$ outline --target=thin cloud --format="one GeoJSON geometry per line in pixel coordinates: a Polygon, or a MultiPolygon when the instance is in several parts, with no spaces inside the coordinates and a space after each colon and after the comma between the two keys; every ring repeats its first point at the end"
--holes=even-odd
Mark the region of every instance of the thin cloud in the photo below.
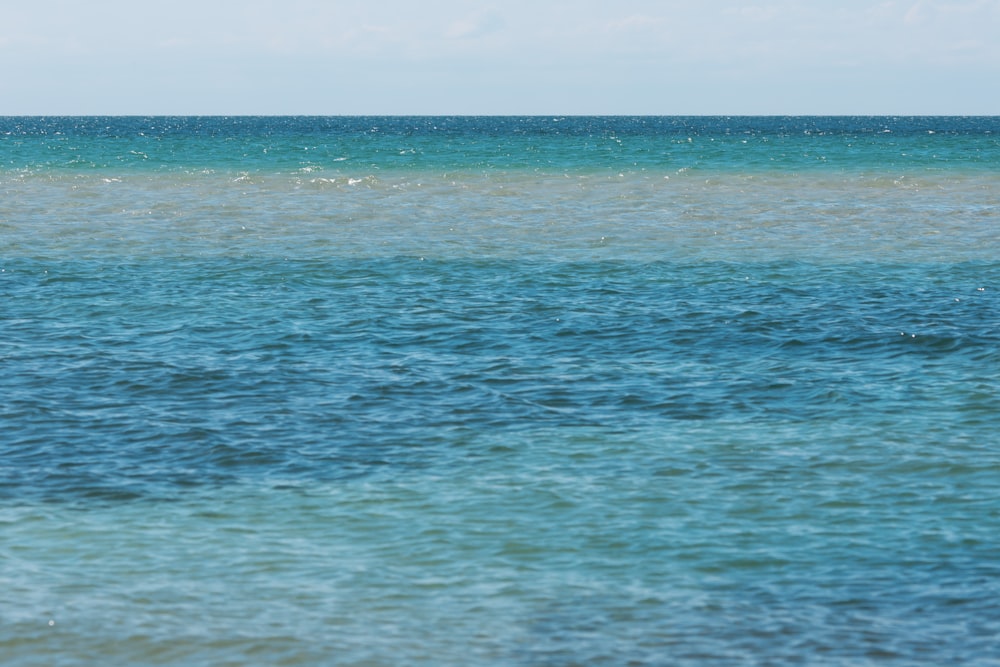
{"type": "Polygon", "coordinates": [[[472,39],[482,37],[496,33],[503,29],[505,25],[504,19],[494,12],[484,12],[453,21],[445,31],[445,36],[451,39],[472,39]]]}
{"type": "Polygon", "coordinates": [[[607,26],[608,30],[614,32],[622,32],[643,31],[653,29],[657,29],[663,26],[666,20],[662,17],[638,14],[634,14],[627,17],[610,22],[607,26]]]}

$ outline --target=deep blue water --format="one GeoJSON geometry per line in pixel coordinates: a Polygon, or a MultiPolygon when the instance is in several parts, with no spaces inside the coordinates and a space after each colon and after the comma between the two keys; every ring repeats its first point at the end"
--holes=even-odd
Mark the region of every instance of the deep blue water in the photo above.
{"type": "Polygon", "coordinates": [[[525,169],[605,172],[616,169],[655,169],[686,167],[714,171],[804,170],[925,169],[994,169],[1000,154],[1000,117],[326,117],[128,117],[0,118],[0,165],[12,170],[67,169],[191,170],[200,168],[281,171],[305,167],[362,167],[381,172],[405,170],[460,171],[525,169]]]}
{"type": "Polygon", "coordinates": [[[10,665],[159,664],[419,664],[438,665],[995,664],[1000,662],[1000,441],[1000,240],[1000,118],[572,118],[0,118],[0,588],[0,657],[10,665]]]}

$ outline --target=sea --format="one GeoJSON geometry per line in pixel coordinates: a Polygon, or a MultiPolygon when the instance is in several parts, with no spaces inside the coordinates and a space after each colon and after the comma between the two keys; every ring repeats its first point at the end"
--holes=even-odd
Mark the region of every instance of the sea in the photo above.
{"type": "Polygon", "coordinates": [[[0,118],[0,663],[6,667],[323,665],[428,666],[1000,665],[1000,117],[6,117],[0,118]]]}

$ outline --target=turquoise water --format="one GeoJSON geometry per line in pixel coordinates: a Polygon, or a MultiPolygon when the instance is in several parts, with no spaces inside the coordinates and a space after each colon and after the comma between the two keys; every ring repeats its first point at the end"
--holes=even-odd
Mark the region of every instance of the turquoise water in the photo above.
{"type": "Polygon", "coordinates": [[[1000,403],[1000,118],[563,118],[0,118],[0,591],[0,658],[5,665],[493,665],[1000,664],[1000,403]]]}

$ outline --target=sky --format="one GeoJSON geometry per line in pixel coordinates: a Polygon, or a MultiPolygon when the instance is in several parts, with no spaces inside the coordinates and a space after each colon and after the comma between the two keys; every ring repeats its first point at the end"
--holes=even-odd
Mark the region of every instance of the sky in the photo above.
{"type": "Polygon", "coordinates": [[[448,0],[176,0],[154,3],[147,0],[0,0],[0,115],[311,114],[655,114],[915,114],[1000,115],[1000,0],[615,0],[506,0],[497,3],[448,0]]]}

